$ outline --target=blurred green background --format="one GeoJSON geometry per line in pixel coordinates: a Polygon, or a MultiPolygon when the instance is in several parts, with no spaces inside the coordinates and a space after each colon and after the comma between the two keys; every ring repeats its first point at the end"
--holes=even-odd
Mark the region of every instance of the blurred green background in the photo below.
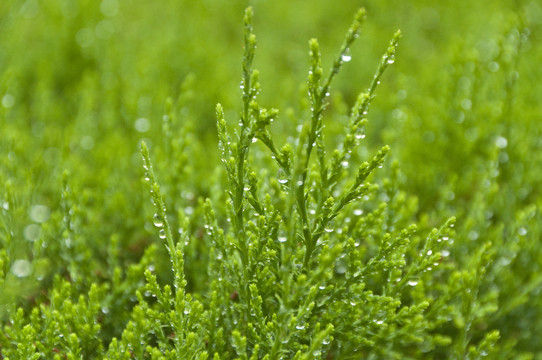
{"type": "MultiPolygon", "coordinates": [[[[180,121],[191,121],[199,139],[210,145],[216,142],[214,127],[214,104],[221,102],[234,118],[239,107],[240,60],[242,52],[242,10],[250,4],[255,10],[255,29],[259,42],[255,66],[261,70],[262,103],[281,108],[298,107],[307,73],[307,40],[312,37],[320,39],[325,65],[334,56],[355,10],[362,6],[367,8],[369,16],[359,40],[352,49],[353,60],[338,79],[333,89],[351,106],[357,93],[366,88],[390,37],[396,29],[401,29],[404,35],[395,67],[386,74],[374,103],[368,140],[372,144],[390,143],[419,194],[428,185],[416,181],[431,182],[437,188],[446,181],[443,177],[417,179],[420,167],[450,171],[472,156],[453,136],[492,137],[503,131],[501,119],[533,138],[539,129],[527,113],[520,119],[503,119],[503,109],[484,109],[492,119],[475,118],[470,125],[468,114],[506,102],[506,88],[511,72],[517,72],[522,80],[513,88],[513,111],[528,101],[531,114],[541,110],[535,100],[540,93],[540,71],[538,65],[542,7],[537,1],[479,1],[475,2],[383,1],[170,1],[150,2],[109,0],[99,1],[6,1],[0,5],[0,92],[3,97],[2,117],[3,145],[10,141],[27,145],[23,138],[29,136],[36,151],[26,151],[21,161],[36,165],[34,157],[46,156],[47,160],[66,159],[109,173],[132,164],[116,160],[134,155],[139,138],[158,138],[166,98],[179,96],[181,84],[189,75],[193,76],[190,97],[180,121]],[[139,133],[134,126],[138,118],[146,118],[140,124],[145,131],[139,133]],[[97,151],[112,147],[115,154],[97,151]],[[498,120],[490,130],[487,121],[498,120]]],[[[67,167],[60,161],[48,161],[47,175],[55,174],[49,166],[67,167]]],[[[288,126],[284,110],[279,127],[288,126]]]]}
{"type": "MultiPolygon", "coordinates": [[[[105,270],[111,237],[117,240],[127,263],[139,258],[151,239],[150,206],[143,186],[139,143],[143,138],[155,149],[158,179],[177,186],[164,189],[170,197],[195,208],[199,197],[218,197],[223,190],[216,187],[218,157],[214,109],[217,102],[223,103],[228,119],[235,125],[240,107],[243,8],[251,5],[255,10],[254,27],[258,42],[255,66],[260,72],[262,105],[282,110],[273,130],[286,138],[307,113],[306,86],[309,38],[319,38],[325,68],[329,68],[356,10],[364,6],[369,14],[360,38],[351,49],[352,59],[334,82],[326,124],[331,140],[345,125],[345,118],[358,93],[366,89],[394,31],[401,28],[403,35],[395,63],[385,74],[371,108],[366,141],[359,158],[386,143],[392,147],[391,161],[397,160],[402,171],[402,184],[407,193],[418,198],[418,217],[434,226],[449,215],[458,215],[457,263],[474,248],[474,243],[499,233],[500,241],[517,244],[510,271],[500,273],[502,294],[528,289],[527,298],[541,289],[536,274],[542,270],[539,217],[531,210],[541,205],[542,151],[542,4],[538,1],[333,1],[321,0],[257,1],[219,0],[139,1],[1,0],[0,7],[0,176],[2,272],[5,279],[0,306],[43,285],[36,285],[75,261],[87,264],[99,278],[105,270]],[[55,240],[70,237],[65,234],[63,202],[73,201],[72,212],[77,251],[55,240]],[[163,123],[168,98],[172,98],[172,135],[165,134],[163,123]],[[189,142],[172,150],[163,141],[184,133],[189,142]],[[16,272],[13,266],[18,259],[30,262],[32,270],[16,272]],[[66,169],[70,191],[63,193],[62,174],[66,169]]],[[[499,319],[541,316],[539,300],[521,300],[531,305],[506,313],[499,319]]],[[[531,337],[542,325],[531,324],[521,337],[529,349],[537,348],[531,337]]]]}

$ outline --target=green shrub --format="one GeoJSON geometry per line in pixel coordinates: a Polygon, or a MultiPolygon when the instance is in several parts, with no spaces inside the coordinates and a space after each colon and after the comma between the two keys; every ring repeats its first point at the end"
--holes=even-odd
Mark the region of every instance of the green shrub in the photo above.
{"type": "MultiPolygon", "coordinates": [[[[256,46],[251,7],[245,11],[240,110],[236,114],[231,94],[216,88],[229,74],[229,59],[208,58],[224,67],[208,75],[188,58],[171,61],[173,37],[152,42],[158,51],[140,58],[134,43],[124,44],[118,28],[152,39],[151,24],[139,28],[122,16],[136,16],[145,10],[129,9],[113,0],[99,3],[8,1],[0,6],[0,31],[25,39],[34,46],[29,54],[49,54],[50,58],[27,57],[24,42],[0,41],[1,206],[0,237],[0,358],[221,359],[480,359],[541,358],[542,348],[535,334],[542,332],[541,267],[540,169],[541,125],[535,119],[542,109],[534,94],[540,94],[540,83],[524,85],[519,74],[541,74],[531,57],[542,52],[536,45],[542,23],[530,14],[542,11],[535,2],[523,5],[498,31],[502,36],[481,38],[469,54],[453,48],[429,65],[451,59],[451,69],[433,80],[435,67],[414,72],[402,67],[399,75],[383,76],[389,65],[401,63],[400,32],[394,33],[365,91],[359,91],[356,81],[339,76],[347,62],[356,63],[355,43],[365,18],[365,10],[358,11],[335,58],[321,57],[319,41],[309,40],[309,72],[306,84],[299,87],[281,79],[270,95],[261,90],[259,72],[254,69],[256,46]],[[218,140],[207,133],[208,103],[219,93],[225,105],[216,105],[218,140]],[[44,34],[22,25],[25,21],[37,24],[44,34]],[[294,94],[303,94],[298,104],[285,100],[294,94]],[[281,111],[262,105],[272,101],[281,111]],[[330,61],[331,69],[325,73],[322,64],[330,61]],[[148,77],[169,85],[153,85],[148,77]],[[181,73],[183,65],[194,71],[181,73]],[[380,146],[382,139],[394,146],[380,146]]],[[[181,9],[204,15],[221,9],[220,4],[166,3],[149,6],[162,14],[181,9]]],[[[188,21],[180,34],[186,54],[200,54],[198,29],[188,21]]],[[[434,14],[420,1],[424,15],[433,20],[434,14]]],[[[465,39],[451,44],[468,47],[472,45],[465,39]]],[[[300,22],[319,18],[307,12],[300,22]]],[[[318,3],[313,12],[332,10],[318,3]]],[[[508,14],[503,3],[493,13],[508,14]]],[[[404,49],[411,60],[414,50],[404,49]]]]}

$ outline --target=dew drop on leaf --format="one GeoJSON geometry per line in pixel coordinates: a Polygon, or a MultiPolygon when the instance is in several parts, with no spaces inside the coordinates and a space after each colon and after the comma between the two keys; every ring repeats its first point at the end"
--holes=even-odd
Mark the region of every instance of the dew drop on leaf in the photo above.
{"type": "Polygon", "coordinates": [[[288,181],[287,175],[283,169],[280,169],[277,176],[279,184],[286,184],[288,181]]]}
{"type": "Polygon", "coordinates": [[[350,51],[350,49],[346,49],[345,53],[341,56],[342,61],[347,62],[351,61],[352,57],[350,51]]]}
{"type": "Polygon", "coordinates": [[[163,221],[158,213],[155,213],[153,217],[153,224],[157,227],[162,227],[163,225],[163,221]]]}
{"type": "Polygon", "coordinates": [[[357,134],[355,135],[356,139],[360,140],[365,138],[366,135],[364,134],[357,134]]]}

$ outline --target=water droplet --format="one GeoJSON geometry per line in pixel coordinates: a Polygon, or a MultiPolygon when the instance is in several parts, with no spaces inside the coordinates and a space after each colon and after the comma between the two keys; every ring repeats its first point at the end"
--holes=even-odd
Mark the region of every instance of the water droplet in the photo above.
{"type": "Polygon", "coordinates": [[[330,344],[331,340],[331,338],[332,337],[328,336],[326,337],[322,340],[322,344],[325,345],[326,345],[330,344]]]}
{"type": "Polygon", "coordinates": [[[9,203],[6,201],[2,203],[2,208],[5,210],[9,210],[9,203]]]}
{"type": "Polygon", "coordinates": [[[327,287],[324,285],[320,285],[319,288],[321,290],[323,290],[327,287]]]}
{"type": "Polygon", "coordinates": [[[48,207],[44,205],[33,205],[29,211],[29,215],[32,221],[39,223],[43,223],[47,221],[49,219],[50,215],[50,211],[48,207]]]}
{"type": "Polygon", "coordinates": [[[155,266],[151,264],[151,265],[148,266],[148,270],[152,272],[155,271],[155,266]]]}
{"type": "Polygon", "coordinates": [[[118,14],[119,8],[119,4],[118,0],[103,0],[100,5],[100,9],[101,11],[105,16],[112,17],[118,14]]]}
{"type": "Polygon", "coordinates": [[[32,271],[32,266],[30,262],[26,260],[17,260],[13,262],[11,269],[12,273],[16,276],[22,278],[22,277],[26,277],[30,275],[32,271]]]}
{"type": "Polygon", "coordinates": [[[13,106],[15,102],[15,98],[10,94],[5,94],[2,98],[2,99],[1,103],[3,107],[8,108],[12,107],[13,106]]]}
{"type": "Polygon", "coordinates": [[[347,167],[349,164],[349,162],[345,160],[346,161],[342,161],[341,164],[342,167],[347,167]]]}
{"type": "Polygon", "coordinates": [[[433,251],[432,253],[432,250],[428,250],[427,253],[428,256],[432,255],[433,251]]]}
{"type": "Polygon", "coordinates": [[[392,55],[388,57],[387,62],[389,64],[393,64],[395,61],[395,57],[392,55]]]}
{"type": "Polygon", "coordinates": [[[92,136],[86,135],[81,138],[80,144],[83,149],[87,150],[91,150],[94,146],[94,139],[92,136]]]}
{"type": "Polygon", "coordinates": [[[39,238],[41,230],[40,226],[36,224],[31,224],[26,226],[23,232],[25,238],[29,241],[35,241],[39,238]]]}
{"type": "Polygon", "coordinates": [[[479,235],[475,230],[471,230],[468,235],[469,239],[473,241],[478,239],[479,235]]]}
{"type": "Polygon", "coordinates": [[[251,189],[251,185],[249,184],[245,184],[243,190],[246,191],[250,191],[251,189]]]}
{"type": "Polygon", "coordinates": [[[305,324],[303,323],[301,323],[297,325],[296,328],[298,330],[304,330],[305,328],[305,324]]]}
{"type": "Polygon", "coordinates": [[[521,236],[525,236],[528,232],[528,230],[524,227],[520,227],[518,230],[518,234],[521,236]]]}
{"type": "Polygon", "coordinates": [[[110,312],[109,308],[105,307],[104,306],[101,310],[103,314],[108,314],[110,312]]]}
{"type": "Polygon", "coordinates": [[[355,135],[356,139],[360,140],[365,138],[367,136],[364,134],[357,134],[355,135]]]}
{"type": "Polygon", "coordinates": [[[162,239],[165,239],[166,237],[166,231],[164,229],[160,229],[159,233],[159,237],[162,239]]]}
{"type": "Polygon", "coordinates": [[[472,101],[470,99],[466,98],[461,101],[461,107],[465,110],[470,110],[472,106],[472,101]]]}
{"type": "Polygon", "coordinates": [[[258,139],[255,137],[252,138],[252,143],[256,143],[258,139]]]}
{"type": "Polygon", "coordinates": [[[285,171],[283,169],[279,169],[277,177],[280,184],[286,184],[288,181],[287,175],[285,171]]]}
{"type": "Polygon", "coordinates": [[[278,236],[278,241],[282,243],[286,242],[287,240],[287,238],[283,236],[279,237],[278,236]]]}
{"type": "Polygon", "coordinates": [[[495,62],[490,62],[488,66],[490,71],[492,72],[496,72],[498,71],[500,67],[499,63],[495,62]]]}
{"type": "Polygon", "coordinates": [[[189,315],[190,313],[190,308],[186,308],[183,310],[183,314],[185,315],[189,315]]]}
{"type": "Polygon", "coordinates": [[[313,356],[319,357],[320,355],[321,357],[322,352],[321,354],[321,350],[314,350],[313,352],[313,356]]]}
{"type": "Polygon", "coordinates": [[[446,250],[442,250],[441,252],[441,256],[444,257],[448,257],[450,255],[450,251],[446,250]]]}
{"type": "Polygon", "coordinates": [[[162,219],[158,213],[155,213],[153,217],[153,224],[157,227],[162,227],[164,224],[162,219]]]}
{"type": "Polygon", "coordinates": [[[337,264],[335,267],[335,273],[339,274],[343,274],[346,273],[347,269],[345,265],[343,264],[337,264]]]}
{"type": "Polygon", "coordinates": [[[134,125],[135,130],[141,133],[147,132],[150,128],[150,122],[148,119],[144,118],[139,118],[135,120],[134,125]]]}
{"type": "Polygon", "coordinates": [[[350,49],[346,49],[345,53],[341,56],[342,61],[347,62],[351,61],[352,57],[350,51],[350,49]]]}
{"type": "Polygon", "coordinates": [[[355,209],[353,212],[354,215],[357,216],[361,216],[363,214],[363,210],[361,209],[355,209]]]}
{"type": "Polygon", "coordinates": [[[410,286],[416,286],[418,284],[418,280],[417,280],[411,279],[413,280],[409,280],[407,284],[410,286]]]}
{"type": "Polygon", "coordinates": [[[334,224],[331,222],[330,222],[325,226],[324,230],[325,232],[330,233],[334,231],[334,224]]]}
{"type": "Polygon", "coordinates": [[[498,136],[495,141],[496,146],[501,149],[502,149],[506,148],[508,144],[508,140],[504,137],[500,136],[498,136]]]}

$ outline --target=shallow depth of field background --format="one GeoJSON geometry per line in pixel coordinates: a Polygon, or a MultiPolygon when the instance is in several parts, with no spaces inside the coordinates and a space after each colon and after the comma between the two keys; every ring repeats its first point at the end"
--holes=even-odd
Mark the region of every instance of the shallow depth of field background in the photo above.
{"type": "MultiPolygon", "coordinates": [[[[331,1],[323,0],[239,1],[44,0],[0,1],[0,212],[0,248],[12,259],[0,297],[0,309],[27,301],[47,287],[52,275],[70,263],[55,242],[61,232],[62,174],[67,169],[70,187],[81,205],[74,214],[97,276],[107,267],[104,260],[111,238],[116,237],[125,251],[125,263],[137,261],[146,245],[156,239],[150,220],[152,213],[142,181],[139,141],[146,140],[156,155],[158,180],[174,177],[161,142],[167,97],[173,99],[178,116],[173,130],[188,132],[191,140],[187,176],[177,180],[182,206],[196,208],[198,198],[224,196],[218,185],[220,175],[214,112],[216,102],[223,103],[229,121],[236,124],[240,107],[243,9],[249,5],[254,6],[254,28],[259,42],[254,67],[260,70],[262,104],[282,111],[272,129],[285,139],[295,131],[297,119],[307,115],[306,79],[308,68],[308,39],[319,38],[325,70],[329,68],[356,10],[364,6],[369,14],[361,35],[351,50],[352,60],[346,64],[334,84],[325,122],[330,143],[341,130],[358,93],[366,88],[393,33],[400,28],[403,34],[395,62],[386,72],[371,107],[366,140],[359,155],[360,159],[386,143],[393,149],[388,164],[398,160],[403,186],[409,195],[417,198],[419,219],[436,226],[449,216],[458,216],[456,247],[452,255],[457,263],[497,227],[507,242],[529,242],[511,258],[510,280],[499,296],[522,292],[521,284],[532,284],[523,301],[531,306],[503,316],[499,321],[514,319],[507,337],[523,326],[517,319],[528,322],[540,317],[540,284],[530,282],[542,268],[541,223],[533,219],[528,210],[541,206],[542,152],[542,4],[538,1],[331,1]]],[[[539,348],[531,337],[542,324],[529,326],[533,333],[516,334],[527,350],[539,348]]]]}

